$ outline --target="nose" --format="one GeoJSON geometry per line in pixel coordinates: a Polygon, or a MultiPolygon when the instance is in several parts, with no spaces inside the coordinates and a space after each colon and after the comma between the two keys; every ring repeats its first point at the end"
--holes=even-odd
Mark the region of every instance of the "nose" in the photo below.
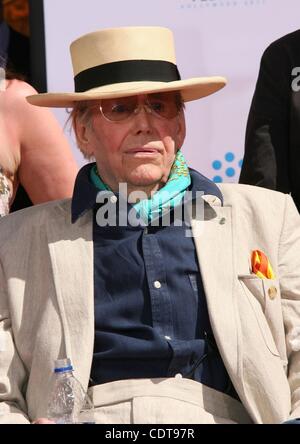
{"type": "Polygon", "coordinates": [[[134,116],[134,121],[135,129],[137,133],[142,132],[150,132],[152,128],[151,110],[149,109],[145,103],[141,104],[139,104],[139,106],[135,109],[134,116]]]}

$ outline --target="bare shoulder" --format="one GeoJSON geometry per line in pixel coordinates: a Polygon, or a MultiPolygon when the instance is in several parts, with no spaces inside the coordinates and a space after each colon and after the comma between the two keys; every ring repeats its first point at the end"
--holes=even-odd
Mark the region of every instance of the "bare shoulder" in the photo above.
{"type": "Polygon", "coordinates": [[[30,85],[26,82],[14,79],[9,81],[8,82],[3,98],[9,108],[21,108],[28,107],[29,105],[25,98],[29,95],[36,94],[36,90],[30,85]]]}
{"type": "Polygon", "coordinates": [[[6,89],[7,94],[12,95],[23,96],[23,97],[31,94],[35,94],[36,90],[29,84],[27,82],[15,79],[8,81],[8,83],[6,89]]]}
{"type": "MultiPolygon", "coordinates": [[[[5,111],[6,121],[12,125],[14,131],[18,134],[19,140],[24,140],[24,134],[32,133],[35,127],[37,120],[36,120],[40,113],[37,107],[31,105],[27,102],[26,97],[36,93],[36,90],[29,84],[23,81],[14,79],[9,82],[1,100],[2,109],[5,111]]],[[[41,116],[44,116],[43,112],[41,116]]]]}

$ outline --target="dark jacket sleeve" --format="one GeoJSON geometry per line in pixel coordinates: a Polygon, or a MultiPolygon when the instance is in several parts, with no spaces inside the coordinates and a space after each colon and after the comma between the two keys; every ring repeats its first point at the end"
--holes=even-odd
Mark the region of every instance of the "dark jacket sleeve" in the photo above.
{"type": "Polygon", "coordinates": [[[12,72],[23,75],[25,81],[30,81],[30,45],[29,38],[15,31],[10,27],[10,37],[8,51],[8,67],[12,72]]]}
{"type": "Polygon", "coordinates": [[[240,183],[252,184],[288,193],[290,189],[289,166],[289,108],[291,84],[290,80],[292,69],[288,51],[286,51],[286,45],[279,40],[270,45],[263,54],[256,86],[248,118],[245,142],[245,153],[240,178],[240,183]]]}

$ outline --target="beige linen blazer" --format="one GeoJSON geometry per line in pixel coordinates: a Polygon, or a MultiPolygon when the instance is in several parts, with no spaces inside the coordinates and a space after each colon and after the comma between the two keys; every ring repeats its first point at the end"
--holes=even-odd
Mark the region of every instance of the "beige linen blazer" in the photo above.
{"type": "MultiPolygon", "coordinates": [[[[224,199],[223,207],[218,199],[212,196],[205,196],[204,217],[192,215],[191,223],[205,291],[212,328],[225,365],[242,402],[255,423],[279,423],[291,417],[300,417],[300,352],[292,349],[289,336],[295,328],[300,326],[300,218],[290,197],[280,193],[245,185],[230,184],[220,186],[224,199]],[[253,249],[260,249],[268,256],[277,277],[273,280],[261,279],[250,272],[250,256],[253,249]]],[[[0,423],[21,423],[45,416],[54,360],[68,356],[72,359],[78,377],[84,386],[88,385],[93,352],[94,324],[92,216],[90,211],[75,222],[71,224],[71,200],[64,200],[36,206],[3,218],[0,225],[0,423]]]]}

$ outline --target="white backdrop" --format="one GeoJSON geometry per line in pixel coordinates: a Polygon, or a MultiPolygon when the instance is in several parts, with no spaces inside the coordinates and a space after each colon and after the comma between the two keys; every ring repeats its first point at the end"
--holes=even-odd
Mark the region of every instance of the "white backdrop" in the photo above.
{"type": "MultiPolygon", "coordinates": [[[[187,135],[184,151],[189,164],[216,181],[237,181],[240,170],[240,162],[243,155],[245,126],[258,72],[260,59],[263,51],[269,43],[283,35],[299,28],[300,0],[75,0],[44,0],[45,12],[46,53],[48,90],[52,92],[65,91],[73,91],[73,77],[68,45],[80,35],[103,28],[119,26],[166,26],[172,29],[175,35],[177,62],[182,78],[215,75],[224,75],[228,80],[228,84],[223,90],[207,98],[187,104],[187,135]]],[[[66,132],[74,147],[74,152],[80,165],[84,162],[67,128],[66,132]]],[[[68,116],[64,110],[54,110],[63,126],[68,116]]]]}

